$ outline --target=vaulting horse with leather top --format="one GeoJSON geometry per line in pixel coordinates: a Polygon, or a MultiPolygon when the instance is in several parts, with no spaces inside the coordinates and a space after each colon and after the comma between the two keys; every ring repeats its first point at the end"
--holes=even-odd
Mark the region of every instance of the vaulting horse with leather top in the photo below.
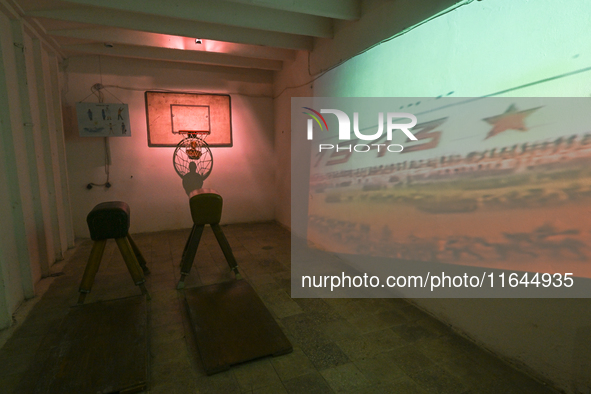
{"type": "Polygon", "coordinates": [[[293,347],[253,288],[246,281],[242,280],[238,271],[237,263],[230,246],[219,224],[221,218],[223,202],[222,197],[211,189],[198,189],[191,194],[190,202],[191,214],[194,224],[190,235],[186,243],[182,257],[181,277],[176,289],[183,289],[185,278],[189,275],[205,225],[210,224],[230,268],[238,279],[184,290],[185,302],[190,319],[205,372],[209,375],[229,369],[232,365],[270,355],[276,356],[293,351],[293,347]]]}
{"type": "Polygon", "coordinates": [[[230,246],[219,224],[222,215],[223,199],[218,193],[211,189],[198,189],[191,194],[190,205],[192,219],[194,224],[190,235],[185,245],[181,261],[181,277],[176,289],[183,289],[185,278],[189,275],[200,241],[205,225],[210,225],[226,259],[231,269],[234,273],[237,279],[241,279],[238,270],[237,263],[230,246]]]}
{"type": "Polygon", "coordinates": [[[142,293],[150,298],[145,286],[145,279],[144,275],[149,273],[146,262],[139,249],[129,234],[130,220],[130,209],[127,203],[120,201],[112,201],[97,204],[87,216],[87,222],[91,238],[94,242],[83,276],[79,289],[80,294],[78,303],[83,304],[86,295],[90,292],[104,252],[107,240],[111,238],[115,240],[135,284],[140,287],[142,293]]]}

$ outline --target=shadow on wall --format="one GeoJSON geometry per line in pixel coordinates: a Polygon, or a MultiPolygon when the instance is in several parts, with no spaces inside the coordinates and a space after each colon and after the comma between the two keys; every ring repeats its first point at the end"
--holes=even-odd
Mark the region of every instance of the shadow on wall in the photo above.
{"type": "Polygon", "coordinates": [[[189,171],[182,177],[182,181],[183,187],[185,191],[188,196],[195,190],[203,188],[204,177],[200,175],[197,171],[197,166],[195,162],[189,162],[189,171]]]}

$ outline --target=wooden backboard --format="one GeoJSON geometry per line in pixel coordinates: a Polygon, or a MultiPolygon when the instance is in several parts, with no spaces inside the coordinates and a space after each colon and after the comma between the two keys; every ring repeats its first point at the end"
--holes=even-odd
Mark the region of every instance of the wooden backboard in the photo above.
{"type": "Polygon", "coordinates": [[[145,93],[148,137],[148,147],[175,147],[186,135],[181,132],[190,130],[201,131],[209,131],[206,141],[210,147],[232,147],[231,99],[229,95],[215,94],[176,93],[166,92],[148,91],[145,93]]]}

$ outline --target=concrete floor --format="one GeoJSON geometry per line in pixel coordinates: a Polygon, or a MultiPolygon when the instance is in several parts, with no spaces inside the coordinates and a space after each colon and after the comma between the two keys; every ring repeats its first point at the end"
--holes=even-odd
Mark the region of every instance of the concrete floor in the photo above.
{"type": "MultiPolygon", "coordinates": [[[[294,353],[274,358],[265,358],[233,367],[228,371],[207,377],[203,371],[182,300],[183,294],[174,289],[180,272],[178,264],[189,230],[182,230],[133,235],[147,262],[151,272],[146,284],[152,296],[148,312],[150,366],[149,371],[149,393],[380,393],[504,393],[556,393],[505,364],[453,332],[446,326],[401,299],[290,299],[290,233],[275,223],[224,225],[224,231],[232,247],[244,277],[256,290],[294,346],[294,353]]],[[[31,310],[25,321],[21,322],[0,351],[0,393],[18,393],[23,379],[35,379],[27,372],[43,346],[56,340],[55,335],[58,326],[78,297],[77,289],[92,245],[92,241],[83,241],[71,252],[61,272],[31,310]]],[[[138,295],[140,290],[133,285],[114,242],[109,240],[100,269],[86,303],[138,295]]],[[[206,228],[193,269],[186,283],[187,287],[233,279],[210,228],[206,228]]]]}

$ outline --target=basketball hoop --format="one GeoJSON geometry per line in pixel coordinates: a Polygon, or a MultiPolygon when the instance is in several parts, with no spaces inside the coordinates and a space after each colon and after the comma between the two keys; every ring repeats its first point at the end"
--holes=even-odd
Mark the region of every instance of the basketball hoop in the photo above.
{"type": "Polygon", "coordinates": [[[210,131],[208,130],[180,130],[179,129],[178,134],[185,135],[184,139],[185,138],[198,138],[204,140],[205,140],[210,133],[210,131]]]}
{"type": "Polygon", "coordinates": [[[186,148],[186,152],[189,158],[193,160],[199,160],[203,153],[201,149],[202,144],[196,140],[201,140],[204,144],[206,137],[211,133],[207,130],[179,130],[179,134],[186,134],[185,139],[190,138],[191,140],[189,144],[186,148]]]}
{"type": "Polygon", "coordinates": [[[173,164],[176,171],[182,179],[190,170],[190,163],[196,163],[196,173],[204,179],[208,177],[211,172],[213,165],[213,158],[208,145],[205,141],[210,132],[209,130],[179,130],[178,133],[186,136],[178,143],[173,156],[173,164]]]}

